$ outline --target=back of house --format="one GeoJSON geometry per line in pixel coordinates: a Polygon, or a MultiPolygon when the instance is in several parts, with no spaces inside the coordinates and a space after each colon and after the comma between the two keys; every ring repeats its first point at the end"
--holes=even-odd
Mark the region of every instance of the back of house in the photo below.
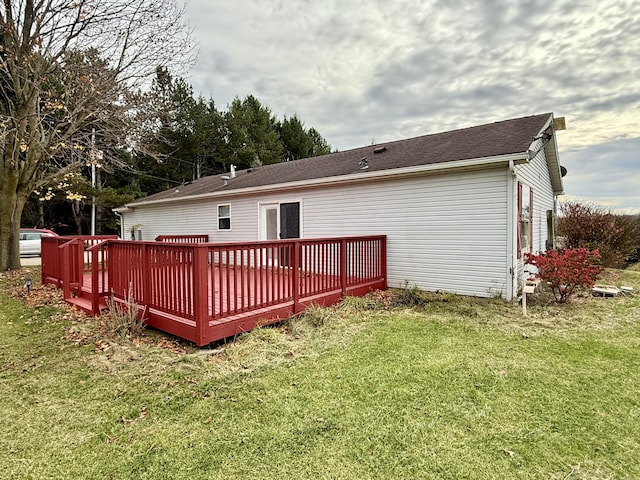
{"type": "Polygon", "coordinates": [[[238,242],[292,238],[318,238],[360,235],[387,235],[387,284],[392,287],[415,286],[423,290],[442,291],[485,297],[498,296],[513,299],[525,276],[522,253],[541,251],[553,245],[556,199],[563,191],[553,114],[547,113],[380,144],[301,160],[236,171],[233,165],[225,175],[206,177],[130,203],[116,210],[123,216],[123,239],[152,240],[160,235],[207,234],[210,242],[238,242]]]}

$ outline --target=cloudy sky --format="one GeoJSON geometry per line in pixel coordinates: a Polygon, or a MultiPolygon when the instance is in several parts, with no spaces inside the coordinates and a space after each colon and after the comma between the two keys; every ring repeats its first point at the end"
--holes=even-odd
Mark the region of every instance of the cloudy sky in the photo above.
{"type": "Polygon", "coordinates": [[[198,60],[186,77],[198,94],[212,98],[223,111],[235,96],[254,95],[280,118],[297,114],[308,127],[314,126],[334,148],[343,149],[546,112],[566,117],[567,130],[558,132],[561,163],[569,169],[565,181],[566,196],[640,213],[640,1],[585,0],[322,0],[190,0],[186,14],[199,46],[198,60]]]}

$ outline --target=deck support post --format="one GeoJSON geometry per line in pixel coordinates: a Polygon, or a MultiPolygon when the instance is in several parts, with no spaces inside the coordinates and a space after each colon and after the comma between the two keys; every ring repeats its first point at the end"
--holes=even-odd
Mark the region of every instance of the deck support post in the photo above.
{"type": "Polygon", "coordinates": [[[343,238],[340,243],[340,279],[341,295],[344,297],[347,291],[347,264],[346,266],[347,258],[346,252],[347,248],[347,240],[343,238]]]}
{"type": "Polygon", "coordinates": [[[63,289],[64,276],[63,272],[64,272],[63,268],[68,268],[68,265],[66,265],[62,249],[60,248],[62,244],[58,243],[56,248],[57,252],[57,257],[56,255],[55,260],[57,267],[57,275],[58,273],[57,282],[57,287],[63,289]]]}
{"type": "MultiPolygon", "coordinates": [[[[142,280],[141,290],[142,298],[142,306],[146,309],[151,303],[151,288],[152,280],[150,264],[150,255],[148,247],[146,243],[141,244],[141,249],[142,273],[143,271],[142,280]]],[[[132,284],[130,287],[132,288],[132,284]]]]}
{"type": "Polygon", "coordinates": [[[63,294],[63,298],[66,300],[70,298],[71,264],[69,252],[69,246],[68,242],[58,247],[59,253],[61,278],[63,294]]]}
{"type": "Polygon", "coordinates": [[[75,245],[76,251],[77,265],[77,269],[76,273],[77,277],[77,290],[79,293],[83,286],[84,276],[84,265],[85,261],[84,252],[84,241],[81,239],[76,239],[75,245]]]}
{"type": "Polygon", "coordinates": [[[293,305],[293,313],[296,314],[300,311],[299,305],[300,289],[300,260],[299,250],[301,246],[299,241],[295,241],[293,244],[292,263],[292,269],[293,305]]]}
{"type": "MultiPolygon", "coordinates": [[[[96,317],[99,313],[99,302],[100,298],[99,283],[99,273],[98,265],[99,259],[99,248],[95,248],[90,251],[91,257],[91,302],[91,314],[96,317]]],[[[104,262],[104,255],[103,260],[104,262]]]]}
{"type": "Polygon", "coordinates": [[[61,249],[61,244],[57,244],[57,252],[58,254],[55,259],[57,266],[57,272],[58,276],[57,281],[57,287],[64,289],[64,275],[63,273],[65,268],[68,268],[68,266],[65,262],[64,255],[62,255],[63,251],[61,249]]]}
{"type": "Polygon", "coordinates": [[[193,292],[194,316],[196,327],[197,345],[203,345],[207,343],[207,337],[209,312],[208,291],[208,248],[205,244],[204,246],[193,246],[193,292]]]}
{"type": "Polygon", "coordinates": [[[387,235],[381,237],[380,242],[380,248],[381,256],[380,254],[381,262],[381,275],[383,279],[384,283],[383,289],[387,290],[387,235]]]}
{"type": "Polygon", "coordinates": [[[82,240],[75,238],[66,242],[58,248],[62,258],[62,281],[63,297],[65,300],[71,298],[72,291],[78,293],[82,287],[83,277],[83,268],[84,264],[83,255],[84,251],[77,252],[79,241],[82,246],[82,240]]]}

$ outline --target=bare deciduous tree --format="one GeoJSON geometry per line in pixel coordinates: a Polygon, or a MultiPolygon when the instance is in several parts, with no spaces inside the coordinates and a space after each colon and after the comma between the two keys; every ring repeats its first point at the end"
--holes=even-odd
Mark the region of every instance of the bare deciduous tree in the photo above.
{"type": "Polygon", "coordinates": [[[33,191],[88,160],[91,131],[98,131],[101,138],[109,141],[111,146],[123,145],[130,130],[131,111],[135,111],[136,90],[154,74],[157,66],[182,66],[191,59],[192,50],[189,33],[182,19],[183,8],[173,0],[3,0],[0,11],[0,271],[19,267],[19,228],[24,204],[33,191]]]}

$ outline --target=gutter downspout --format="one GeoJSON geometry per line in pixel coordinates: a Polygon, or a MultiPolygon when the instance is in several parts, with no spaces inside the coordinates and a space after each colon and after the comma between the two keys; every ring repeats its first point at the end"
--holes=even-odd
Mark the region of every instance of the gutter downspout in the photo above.
{"type": "Polygon", "coordinates": [[[517,292],[516,281],[516,266],[517,262],[516,253],[516,249],[517,241],[515,237],[517,230],[516,225],[517,219],[514,215],[515,203],[515,184],[517,176],[515,169],[515,165],[513,160],[509,160],[508,169],[510,174],[507,179],[507,262],[506,269],[507,271],[506,300],[511,301],[517,292]]]}
{"type": "Polygon", "coordinates": [[[114,209],[112,209],[112,210],[119,219],[120,225],[120,239],[124,239],[124,220],[122,216],[119,212],[114,209]]]}

